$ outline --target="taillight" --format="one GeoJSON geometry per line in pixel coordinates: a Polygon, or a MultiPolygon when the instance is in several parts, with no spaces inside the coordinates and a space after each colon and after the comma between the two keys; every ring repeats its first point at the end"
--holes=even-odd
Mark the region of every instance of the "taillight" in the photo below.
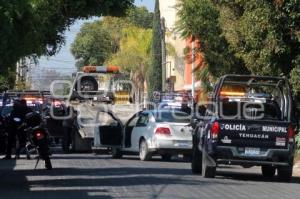
{"type": "Polygon", "coordinates": [[[155,134],[157,135],[161,135],[170,136],[171,134],[170,129],[166,127],[160,127],[156,129],[155,134]]]}
{"type": "Polygon", "coordinates": [[[288,134],[289,142],[294,142],[295,135],[296,133],[295,134],[295,129],[291,126],[289,126],[288,129],[288,134]]]}
{"type": "Polygon", "coordinates": [[[40,140],[44,138],[44,132],[40,131],[35,131],[34,134],[37,140],[40,140]]]}
{"type": "Polygon", "coordinates": [[[213,139],[216,139],[217,138],[220,131],[220,126],[218,122],[214,122],[212,125],[211,130],[210,131],[213,139]]]}

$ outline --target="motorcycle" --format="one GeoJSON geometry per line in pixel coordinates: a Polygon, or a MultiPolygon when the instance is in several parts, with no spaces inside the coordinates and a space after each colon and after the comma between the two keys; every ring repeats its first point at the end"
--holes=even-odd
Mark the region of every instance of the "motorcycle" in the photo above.
{"type": "Polygon", "coordinates": [[[50,158],[49,138],[49,134],[46,129],[43,125],[42,119],[40,114],[36,112],[31,112],[27,114],[26,113],[25,120],[22,126],[25,126],[25,131],[27,135],[28,144],[26,146],[27,150],[30,151],[30,149],[35,149],[38,153],[38,157],[37,162],[35,168],[36,168],[40,158],[44,160],[45,162],[45,167],[48,171],[52,169],[52,164],[50,158]]]}

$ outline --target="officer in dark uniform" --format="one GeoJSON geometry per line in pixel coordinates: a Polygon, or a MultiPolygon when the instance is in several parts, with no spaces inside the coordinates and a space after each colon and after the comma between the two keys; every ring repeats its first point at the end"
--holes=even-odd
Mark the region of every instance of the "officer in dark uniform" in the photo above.
{"type": "Polygon", "coordinates": [[[73,127],[76,116],[75,110],[70,106],[69,105],[66,109],[65,107],[64,113],[67,118],[63,120],[62,127],[63,125],[64,133],[62,143],[62,148],[65,153],[67,153],[69,152],[70,146],[72,142],[72,135],[73,127]]]}
{"type": "MultiPolygon", "coordinates": [[[[17,135],[20,143],[21,148],[22,147],[25,147],[26,141],[26,136],[24,132],[19,130],[18,128],[13,121],[14,121],[14,118],[20,118],[22,122],[23,122],[27,113],[32,112],[32,111],[27,105],[26,100],[22,99],[23,100],[14,100],[13,108],[8,119],[9,122],[7,132],[8,130],[8,143],[6,149],[6,157],[5,155],[4,159],[11,159],[11,155],[12,149],[15,145],[16,147],[16,137],[17,135]]],[[[20,149],[19,147],[17,150],[16,148],[16,157],[17,157],[20,149]]]]}

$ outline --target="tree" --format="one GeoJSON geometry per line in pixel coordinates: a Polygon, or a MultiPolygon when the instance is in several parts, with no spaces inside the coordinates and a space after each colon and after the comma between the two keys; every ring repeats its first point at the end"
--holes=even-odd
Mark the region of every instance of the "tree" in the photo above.
{"type": "Polygon", "coordinates": [[[129,23],[134,25],[138,27],[147,29],[152,28],[153,20],[153,13],[148,11],[146,7],[136,7],[128,9],[126,16],[126,19],[129,23]]]}
{"type": "Polygon", "coordinates": [[[162,89],[162,42],[161,44],[162,36],[160,18],[159,2],[160,1],[156,0],[155,5],[155,9],[153,21],[153,34],[152,41],[151,62],[151,67],[149,68],[148,77],[148,96],[151,101],[153,96],[152,96],[154,91],[161,91],[162,89]]]}
{"type": "Polygon", "coordinates": [[[277,75],[282,73],[288,75],[292,68],[292,61],[299,52],[299,41],[293,39],[295,30],[291,28],[296,23],[300,24],[296,20],[289,17],[290,9],[300,9],[299,4],[294,1],[265,1],[253,0],[251,1],[228,3],[224,1],[219,4],[221,12],[221,21],[224,34],[232,49],[236,52],[236,56],[244,60],[245,65],[253,74],[270,75],[277,75]],[[291,7],[287,4],[292,4],[296,7],[291,7]],[[288,11],[286,6],[289,6],[288,11]]]}
{"type": "Polygon", "coordinates": [[[149,29],[145,29],[137,27],[133,25],[131,25],[122,29],[122,37],[120,43],[120,49],[117,53],[112,55],[110,60],[107,60],[108,64],[116,65],[120,66],[123,71],[130,74],[130,78],[133,82],[136,89],[135,94],[137,96],[137,100],[140,101],[142,100],[144,89],[144,83],[146,79],[146,75],[148,72],[150,64],[151,43],[152,39],[152,31],[149,29]]]}
{"type": "Polygon", "coordinates": [[[221,1],[218,6],[220,7],[221,13],[222,28],[225,36],[231,47],[235,52],[236,56],[240,58],[244,61],[245,65],[252,74],[263,75],[285,75],[290,79],[293,86],[294,95],[299,95],[300,79],[299,75],[300,53],[300,2],[292,0],[277,0],[269,1],[253,0],[251,1],[236,1],[229,3],[225,1],[221,1]]]}
{"type": "Polygon", "coordinates": [[[123,17],[109,17],[111,16],[104,17],[99,20],[83,26],[80,32],[77,36],[71,48],[71,52],[77,60],[77,66],[81,67],[84,65],[94,64],[101,65],[109,58],[111,54],[114,54],[118,52],[120,48],[120,42],[122,38],[123,34],[123,29],[127,27],[138,27],[142,29],[151,25],[153,21],[146,20],[153,14],[143,7],[134,7],[129,9],[127,15],[123,17]],[[139,17],[139,20],[134,18],[134,16],[139,17]]]}
{"type": "Polygon", "coordinates": [[[112,38],[109,32],[102,27],[101,21],[96,21],[98,22],[84,24],[71,46],[71,51],[75,58],[80,62],[79,66],[86,65],[102,65],[107,58],[111,55],[113,49],[112,42],[112,38]]]}
{"type": "Polygon", "coordinates": [[[178,23],[179,29],[183,32],[183,36],[194,36],[200,38],[202,48],[200,49],[203,53],[208,66],[210,75],[217,77],[222,74],[227,73],[250,73],[258,75],[284,75],[288,77],[293,76],[292,81],[294,86],[300,82],[297,76],[298,72],[295,68],[300,62],[299,56],[300,54],[300,2],[292,0],[252,0],[248,1],[234,0],[230,1],[226,0],[217,1],[211,0],[182,0],[179,5],[179,16],[182,16],[178,23]]]}
{"type": "Polygon", "coordinates": [[[23,57],[34,54],[38,56],[43,55],[52,55],[59,51],[60,47],[64,44],[64,33],[71,24],[77,19],[87,18],[93,16],[113,15],[118,16],[124,15],[127,8],[131,6],[134,0],[108,0],[99,2],[99,0],[82,0],[72,1],[68,0],[64,1],[50,0],[32,0],[22,1],[12,0],[10,1],[0,1],[0,21],[1,25],[0,34],[1,39],[0,44],[0,76],[6,76],[8,67],[13,68],[18,60],[23,57]]]}
{"type": "MultiPolygon", "coordinates": [[[[179,10],[177,14],[181,17],[177,22],[177,28],[181,33],[184,38],[192,37],[195,41],[197,37],[200,41],[199,48],[195,50],[200,52],[204,55],[206,66],[210,75],[216,77],[222,75],[226,73],[236,73],[241,70],[244,70],[242,61],[234,56],[234,54],[229,47],[228,43],[224,37],[219,20],[219,9],[215,6],[211,0],[183,0],[177,5],[179,10]]],[[[206,74],[202,76],[207,78],[206,74]]],[[[202,82],[207,82],[206,79],[202,82]]]]}

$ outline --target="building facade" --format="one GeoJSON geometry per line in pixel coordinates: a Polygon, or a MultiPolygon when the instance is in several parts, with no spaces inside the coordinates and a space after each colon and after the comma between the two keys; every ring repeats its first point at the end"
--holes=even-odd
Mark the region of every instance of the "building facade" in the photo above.
{"type": "MultiPolygon", "coordinates": [[[[193,41],[192,38],[184,39],[181,36],[180,32],[177,32],[175,28],[176,24],[180,16],[177,15],[177,11],[176,6],[181,0],[160,0],[160,11],[163,24],[164,23],[166,51],[166,57],[163,61],[163,67],[165,67],[166,82],[166,91],[170,90],[179,91],[191,91],[192,87],[192,76],[193,72],[192,67],[193,63],[196,70],[203,66],[204,60],[202,54],[198,52],[194,52],[194,61],[192,58],[192,45],[193,41]]],[[[195,81],[195,95],[196,101],[201,92],[201,82],[196,80],[195,81]]],[[[194,47],[199,49],[200,45],[200,40],[195,40],[194,47]]]]}

